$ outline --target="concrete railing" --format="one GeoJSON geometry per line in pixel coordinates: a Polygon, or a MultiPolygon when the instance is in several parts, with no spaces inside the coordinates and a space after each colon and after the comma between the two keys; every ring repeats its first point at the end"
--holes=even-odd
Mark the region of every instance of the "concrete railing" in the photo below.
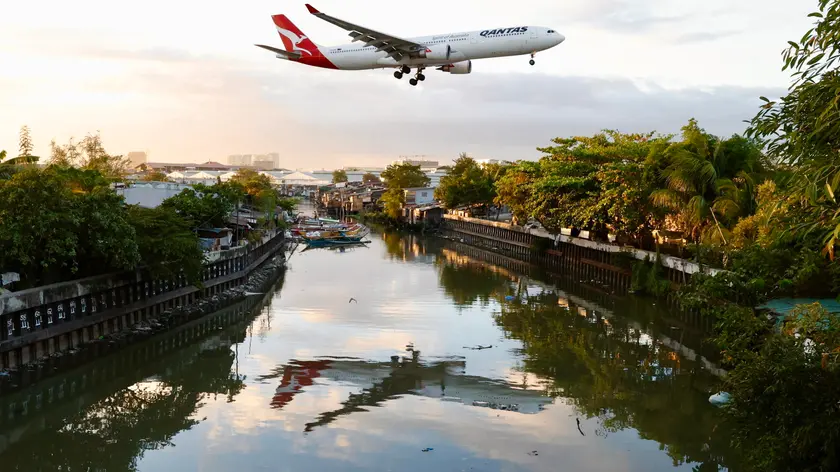
{"type": "Polygon", "coordinates": [[[261,243],[208,254],[201,288],[190,285],[183,275],[167,279],[155,279],[142,270],[104,275],[0,294],[0,367],[7,367],[58,351],[125,327],[175,306],[188,304],[199,298],[217,293],[240,284],[251,271],[283,246],[284,232],[274,232],[265,236],[261,243]],[[14,359],[10,358],[11,351],[15,351],[14,359]]]}
{"type": "MultiPolygon", "coordinates": [[[[656,252],[639,249],[633,247],[594,241],[562,234],[552,234],[541,228],[524,228],[506,223],[446,214],[443,218],[448,221],[469,223],[483,227],[512,232],[510,236],[512,241],[518,241],[530,245],[532,238],[542,238],[550,240],[555,244],[563,243],[607,253],[625,253],[640,261],[648,258],[652,261],[656,260],[656,252]],[[523,239],[521,235],[529,235],[532,237],[523,239]]],[[[701,271],[712,275],[716,275],[723,270],[702,266],[697,263],[673,256],[661,254],[660,257],[664,266],[677,271],[692,275],[701,271]]],[[[506,235],[502,232],[495,235],[504,240],[506,235]]],[[[479,235],[484,231],[480,231],[475,233],[479,235]]],[[[488,234],[492,238],[494,235],[488,234]]]]}

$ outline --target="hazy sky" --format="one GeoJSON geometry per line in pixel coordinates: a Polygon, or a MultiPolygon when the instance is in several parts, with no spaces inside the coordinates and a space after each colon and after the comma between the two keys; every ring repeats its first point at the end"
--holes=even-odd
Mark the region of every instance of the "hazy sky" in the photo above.
{"type": "Polygon", "coordinates": [[[129,4],[102,0],[43,0],[35,2],[5,2],[0,8],[0,147],[16,155],[18,127],[26,123],[32,130],[38,155],[48,156],[48,142],[100,131],[107,149],[115,154],[145,149],[153,161],[222,161],[230,154],[280,152],[282,166],[300,168],[387,164],[401,154],[424,154],[446,161],[465,151],[479,158],[530,159],[554,137],[593,133],[603,128],[636,131],[676,132],[692,115],[709,131],[720,135],[741,131],[755,112],[759,95],[779,96],[790,82],[781,69],[780,53],[787,40],[799,38],[811,23],[806,15],[816,7],[817,0],[530,0],[519,2],[492,0],[430,0],[413,4],[383,0],[314,0],[314,6],[331,15],[401,37],[529,24],[554,27],[568,38],[562,45],[537,55],[537,66],[530,67],[527,56],[476,61],[471,75],[452,75],[429,69],[426,81],[415,87],[393,78],[391,71],[336,71],[319,69],[279,60],[253,43],[282,46],[269,15],[284,12],[317,44],[345,44],[348,33],[307,13],[303,3],[252,0],[245,2],[146,0],[129,4]]]}

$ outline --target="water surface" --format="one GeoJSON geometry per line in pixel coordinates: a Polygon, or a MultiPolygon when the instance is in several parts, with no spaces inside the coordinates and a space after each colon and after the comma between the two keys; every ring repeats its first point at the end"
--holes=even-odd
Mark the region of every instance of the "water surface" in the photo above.
{"type": "Polygon", "coordinates": [[[706,402],[718,375],[703,342],[703,326],[648,301],[617,298],[606,289],[569,278],[550,278],[519,263],[449,242],[392,234],[373,234],[368,248],[295,252],[283,282],[245,318],[171,334],[150,348],[137,346],[0,400],[0,470],[278,471],[660,471],[723,470],[734,461],[716,411],[706,402]]]}

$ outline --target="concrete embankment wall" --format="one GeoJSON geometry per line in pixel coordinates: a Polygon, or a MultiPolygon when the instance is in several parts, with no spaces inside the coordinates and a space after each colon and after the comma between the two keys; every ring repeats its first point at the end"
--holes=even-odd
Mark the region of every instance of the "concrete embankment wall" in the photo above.
{"type": "Polygon", "coordinates": [[[249,274],[283,248],[285,242],[283,232],[268,234],[260,243],[209,254],[200,289],[188,284],[183,276],[169,280],[155,279],[140,271],[95,277],[41,287],[0,295],[0,368],[12,368],[63,352],[111,333],[124,330],[138,323],[155,318],[167,310],[192,304],[200,299],[213,296],[247,282],[249,274]]]}
{"type": "MultiPolygon", "coordinates": [[[[643,260],[647,257],[652,261],[656,261],[656,254],[648,251],[564,235],[552,235],[542,230],[525,228],[504,223],[444,214],[442,229],[445,236],[510,257],[541,265],[549,269],[572,273],[584,280],[593,280],[617,293],[625,293],[630,289],[631,277],[630,263],[635,260],[643,260]],[[535,251],[541,244],[549,249],[535,251]]],[[[702,267],[693,262],[662,254],[663,276],[675,285],[687,283],[693,274],[703,271],[714,275],[719,270],[702,267]]]]}
{"type": "MultiPolygon", "coordinates": [[[[266,305],[273,295],[273,289],[263,296],[252,296],[212,314],[184,324],[144,341],[127,347],[116,353],[111,353],[113,346],[102,344],[92,346],[79,360],[85,361],[81,367],[66,369],[47,378],[20,378],[23,388],[11,394],[0,396],[0,455],[16,444],[46,430],[58,431],[63,425],[63,420],[105,399],[114,392],[120,391],[149,376],[163,371],[178,379],[179,373],[193,369],[196,359],[206,352],[215,352],[245,340],[247,326],[255,319],[260,308],[266,305]]],[[[272,288],[273,283],[262,288],[272,288]]]]}

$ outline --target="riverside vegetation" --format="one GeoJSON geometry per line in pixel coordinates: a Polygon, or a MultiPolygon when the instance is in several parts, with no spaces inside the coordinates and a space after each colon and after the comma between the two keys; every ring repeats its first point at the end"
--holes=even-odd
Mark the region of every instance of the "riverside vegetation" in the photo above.
{"type": "MultiPolygon", "coordinates": [[[[834,259],[840,239],[840,203],[836,195],[840,187],[840,109],[840,0],[819,0],[814,25],[797,41],[790,41],[783,55],[784,69],[792,71],[793,81],[786,95],[775,101],[760,96],[763,103],[744,134],[721,138],[705,132],[694,119],[683,126],[681,136],[661,135],[654,132],[626,134],[610,129],[589,137],[556,138],[539,161],[521,161],[507,166],[482,166],[462,153],[434,193],[447,209],[465,205],[484,207],[506,205],[517,223],[535,220],[554,233],[565,227],[589,230],[595,240],[614,234],[619,242],[642,247],[651,244],[653,230],[679,231],[687,241],[683,256],[726,271],[716,276],[697,275],[680,289],[679,299],[684,308],[699,310],[717,320],[716,340],[729,373],[720,387],[732,394],[732,402],[723,410],[733,429],[732,444],[744,452],[751,471],[827,471],[840,469],[840,320],[817,304],[799,306],[780,321],[754,308],[769,299],[784,297],[834,298],[840,290],[840,264],[834,259]]],[[[638,261],[634,268],[634,287],[656,297],[671,290],[660,274],[659,264],[638,261]]],[[[396,219],[396,198],[385,200],[385,215],[396,219]]],[[[424,184],[418,180],[404,186],[383,175],[390,190],[424,184]]]]}
{"type": "Polygon", "coordinates": [[[266,211],[269,216],[259,221],[259,229],[249,234],[252,239],[261,237],[261,232],[277,225],[272,215],[275,208],[294,210],[296,201],[279,198],[267,177],[251,170],[242,170],[228,182],[219,182],[211,186],[197,185],[165,200],[157,209],[126,204],[112,187],[113,183],[124,182],[130,164],[121,156],[108,154],[99,135],[89,135],[77,143],[72,140],[66,145],[51,144],[51,156],[46,167],[35,166],[40,157],[34,156],[30,130],[24,126],[20,132],[19,155],[11,158],[6,151],[0,152],[0,266],[2,272],[20,273],[19,289],[141,267],[163,278],[181,270],[192,284],[200,284],[204,256],[196,233],[197,229],[224,226],[228,215],[240,203],[266,211]]]}
{"type": "MultiPolygon", "coordinates": [[[[840,187],[840,109],[836,105],[840,92],[840,0],[819,0],[814,26],[796,41],[790,41],[783,55],[784,69],[792,71],[793,81],[786,95],[775,101],[761,96],[763,103],[745,134],[723,138],[707,134],[694,119],[687,122],[678,136],[606,130],[591,137],[555,138],[539,162],[523,161],[507,166],[481,166],[463,154],[436,190],[436,196],[448,209],[463,205],[508,206],[519,223],[533,218],[551,232],[567,227],[589,230],[597,240],[613,233],[623,243],[643,246],[654,230],[679,230],[687,241],[685,257],[726,270],[714,277],[698,275],[680,289],[679,299],[685,308],[697,309],[718,320],[716,339],[729,372],[721,388],[731,393],[732,400],[723,410],[732,432],[731,442],[744,453],[750,471],[827,471],[840,469],[840,321],[818,305],[803,305],[779,322],[754,308],[763,301],[780,297],[834,297],[840,289],[840,265],[834,260],[840,236],[840,204],[835,195],[840,187]]],[[[124,248],[115,242],[90,241],[82,232],[76,229],[64,230],[58,222],[80,229],[91,215],[82,211],[85,198],[77,197],[72,204],[54,198],[35,204],[25,200],[59,190],[76,196],[90,170],[101,177],[110,175],[97,159],[89,160],[91,167],[22,170],[0,185],[0,201],[17,205],[18,211],[0,208],[0,249],[5,267],[19,267],[32,281],[42,277],[43,260],[61,261],[48,266],[79,272],[82,264],[67,239],[69,233],[103,261],[136,264],[141,258],[119,256],[124,248]],[[56,189],[33,172],[45,172],[66,184],[56,189]],[[45,234],[40,240],[20,235],[45,234]]],[[[368,217],[394,220],[399,217],[404,188],[428,185],[428,179],[417,166],[390,166],[382,176],[388,189],[383,197],[384,211],[368,217]]],[[[641,264],[633,268],[637,286],[656,296],[668,289],[657,276],[657,264],[641,264]]],[[[120,219],[93,219],[85,224],[106,229],[120,219]]],[[[186,213],[161,207],[175,221],[186,213]]],[[[134,233],[146,238],[160,237],[141,228],[134,233]]],[[[9,169],[14,163],[0,167],[0,177],[9,169]]],[[[137,221],[124,217],[127,228],[137,221]]]]}

